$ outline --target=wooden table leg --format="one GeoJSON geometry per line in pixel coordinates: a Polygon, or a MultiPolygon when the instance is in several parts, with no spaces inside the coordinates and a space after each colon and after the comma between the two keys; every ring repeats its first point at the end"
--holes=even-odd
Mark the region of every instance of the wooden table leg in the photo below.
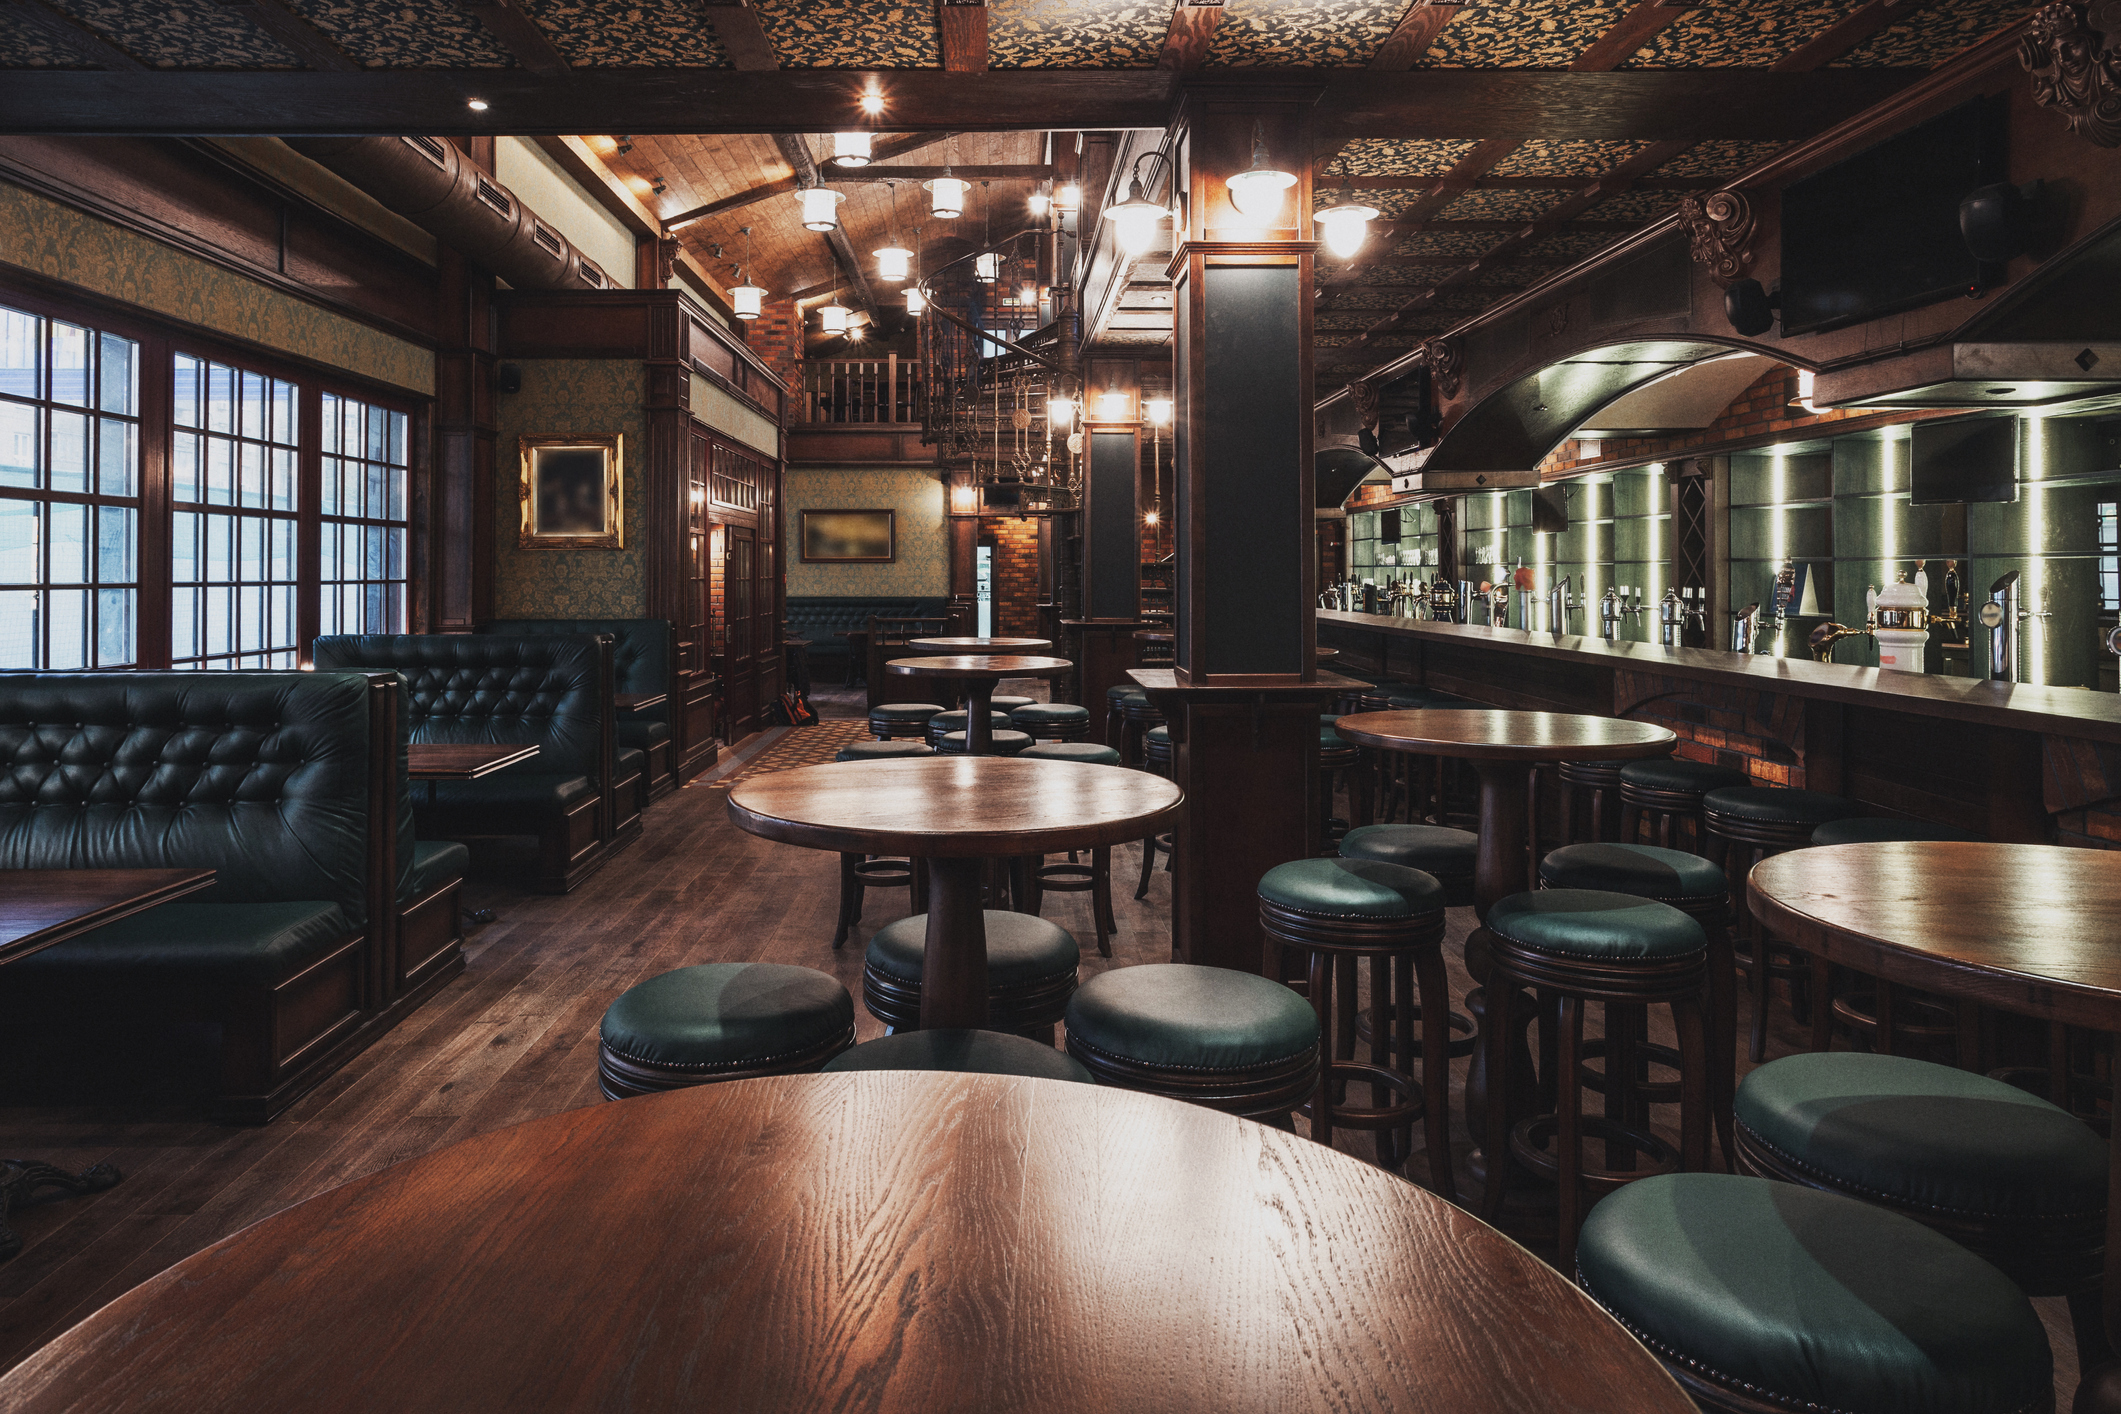
{"type": "Polygon", "coordinates": [[[978,858],[935,857],[928,860],[928,904],[920,1020],[921,1029],[984,1029],[988,1021],[986,944],[981,887],[985,861],[978,858]]]}
{"type": "Polygon", "coordinates": [[[1473,763],[1481,783],[1479,841],[1476,862],[1476,914],[1483,922],[1493,904],[1508,895],[1524,891],[1527,838],[1526,797],[1530,770],[1523,761],[1479,760],[1473,763]]]}
{"type": "Polygon", "coordinates": [[[992,680],[975,679],[965,682],[965,694],[967,701],[967,755],[988,755],[992,748],[991,700],[995,685],[992,680]]]}

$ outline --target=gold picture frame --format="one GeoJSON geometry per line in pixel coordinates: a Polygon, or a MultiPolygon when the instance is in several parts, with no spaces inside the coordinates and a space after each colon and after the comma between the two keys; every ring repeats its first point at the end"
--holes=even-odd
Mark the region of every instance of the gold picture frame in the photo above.
{"type": "Polygon", "coordinates": [[[623,434],[612,437],[522,437],[518,440],[521,465],[521,529],[519,545],[524,548],[623,549],[623,434]]]}

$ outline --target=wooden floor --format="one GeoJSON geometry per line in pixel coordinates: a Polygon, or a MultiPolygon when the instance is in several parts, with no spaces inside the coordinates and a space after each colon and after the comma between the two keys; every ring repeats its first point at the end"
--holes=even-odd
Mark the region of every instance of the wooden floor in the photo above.
{"type": "MultiPolygon", "coordinates": [[[[31,1208],[17,1217],[27,1248],[0,1270],[0,1371],[116,1295],[191,1253],[285,1206],[394,1162],[504,1126],[601,1101],[594,1076],[598,1018],[627,987],[674,967],[706,961],[780,961],[816,967],[835,974],[859,998],[863,940],[907,909],[903,893],[872,893],[860,934],[834,953],[837,857],[755,839],[726,822],[725,790],[697,783],[651,806],[641,838],[568,897],[533,896],[508,885],[507,859],[479,858],[468,902],[498,915],[471,935],[466,974],[279,1120],[264,1128],[234,1129],[204,1121],[196,1098],[176,1092],[161,1068],[138,1067],[90,1098],[11,1094],[0,1111],[0,1152],[76,1167],[114,1162],[127,1178],[109,1193],[31,1208]]],[[[1113,852],[1119,932],[1109,962],[1096,956],[1086,894],[1049,896],[1046,914],[1084,940],[1083,977],[1110,967],[1169,960],[1169,877],[1158,872],[1144,901],[1132,900],[1140,851],[1129,845],[1113,852]]],[[[2038,1302],[2056,1351],[2059,1407],[2067,1409],[2077,1380],[2066,1312],[2060,1299],[2038,1302]]],[[[1470,985],[1458,961],[1472,912],[1453,909],[1447,949],[1455,997],[1470,985]]],[[[1798,1050],[1807,1038],[1781,1013],[1771,1033],[1770,1057],[1798,1050]]],[[[1468,1189],[1458,1064],[1451,1099],[1461,1192],[1468,1189]]],[[[1366,1160],[1375,1157],[1370,1137],[1340,1133],[1335,1146],[1366,1160]]],[[[881,1035],[881,1025],[857,1006],[859,1039],[881,1035]]],[[[1418,1148],[1407,1169],[1417,1181],[1427,1178],[1427,1155],[1418,1148]]],[[[756,739],[725,758],[749,759],[756,739]]]]}

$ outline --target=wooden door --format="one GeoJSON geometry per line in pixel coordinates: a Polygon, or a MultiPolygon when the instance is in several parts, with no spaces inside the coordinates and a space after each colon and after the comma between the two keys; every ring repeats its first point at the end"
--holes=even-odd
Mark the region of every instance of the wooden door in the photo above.
{"type": "Polygon", "coordinates": [[[708,507],[710,440],[696,427],[690,439],[684,518],[685,536],[680,552],[683,582],[675,627],[679,645],[678,698],[673,705],[672,716],[683,754],[679,763],[681,779],[687,779],[714,764],[723,727],[713,600],[714,542],[708,507]]]}
{"type": "Polygon", "coordinates": [[[719,528],[723,539],[722,579],[723,599],[723,691],[732,742],[760,728],[759,678],[756,659],[758,547],[756,530],[753,526],[728,524],[719,528]]]}
{"type": "Polygon", "coordinates": [[[778,509],[774,468],[764,462],[753,462],[757,494],[757,518],[753,600],[753,659],[757,698],[764,716],[761,723],[772,718],[772,707],[784,689],[783,615],[780,603],[778,565],[778,509]]]}

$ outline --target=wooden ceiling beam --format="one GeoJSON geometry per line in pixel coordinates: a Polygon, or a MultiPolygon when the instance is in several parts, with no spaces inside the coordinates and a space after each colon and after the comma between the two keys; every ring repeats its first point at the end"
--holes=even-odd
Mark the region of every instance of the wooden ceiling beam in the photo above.
{"type": "Polygon", "coordinates": [[[978,73],[987,71],[989,59],[989,16],[984,0],[937,0],[936,13],[943,70],[955,73],[978,73]]]}
{"type": "Polygon", "coordinates": [[[1868,39],[1878,31],[1902,20],[1929,4],[1932,0],[1870,0],[1770,67],[1771,72],[1808,72],[1822,68],[1868,39]]]}
{"type": "Polygon", "coordinates": [[[146,72],[150,68],[62,10],[35,0],[0,0],[0,18],[42,34],[50,41],[107,70],[122,72],[146,72]]]}
{"type": "Polygon", "coordinates": [[[699,7],[736,68],[743,71],[775,71],[780,67],[777,53],[765,31],[756,10],[745,0],[699,0],[699,7]]]}
{"type": "MultiPolygon", "coordinates": [[[[793,176],[757,186],[676,214],[666,219],[665,228],[669,230],[797,190],[797,181],[793,176]]],[[[873,159],[879,162],[909,153],[956,136],[950,132],[901,135],[873,144],[873,159]]],[[[847,180],[852,172],[865,171],[870,174],[862,180],[888,180],[900,174],[914,171],[929,172],[927,168],[907,169],[873,166],[867,169],[846,169],[835,167],[828,169],[827,181],[847,180]]]]}
{"type": "Polygon", "coordinates": [[[1371,70],[1406,71],[1421,61],[1442,31],[1464,6],[1458,3],[1445,3],[1440,0],[1417,0],[1403,15],[1392,33],[1383,41],[1367,66],[1371,70]]]}
{"type": "Polygon", "coordinates": [[[462,9],[476,18],[524,68],[537,75],[547,78],[571,73],[571,66],[529,15],[509,0],[463,0],[462,9]]]}
{"type": "Polygon", "coordinates": [[[1222,0],[1176,0],[1157,62],[1157,69],[1173,72],[1188,72],[1200,69],[1205,63],[1222,15],[1222,0]]]}
{"type": "MultiPolygon", "coordinates": [[[[860,304],[874,315],[878,307],[859,258],[853,249],[843,225],[835,225],[824,237],[860,304]]],[[[799,183],[805,187],[819,184],[820,176],[806,139],[800,134],[776,134],[773,141],[793,170],[799,183]]]]}
{"type": "Polygon", "coordinates": [[[332,72],[359,72],[363,66],[342,51],[321,30],[277,0],[219,0],[223,8],[242,15],[286,47],[311,69],[332,72]]]}
{"type": "Polygon", "coordinates": [[[1697,0],[1638,0],[1637,4],[1617,21],[1608,31],[1584,50],[1568,67],[1574,72],[1602,72],[1617,69],[1631,58],[1647,40],[1666,28],[1695,4],[1697,0]]]}

